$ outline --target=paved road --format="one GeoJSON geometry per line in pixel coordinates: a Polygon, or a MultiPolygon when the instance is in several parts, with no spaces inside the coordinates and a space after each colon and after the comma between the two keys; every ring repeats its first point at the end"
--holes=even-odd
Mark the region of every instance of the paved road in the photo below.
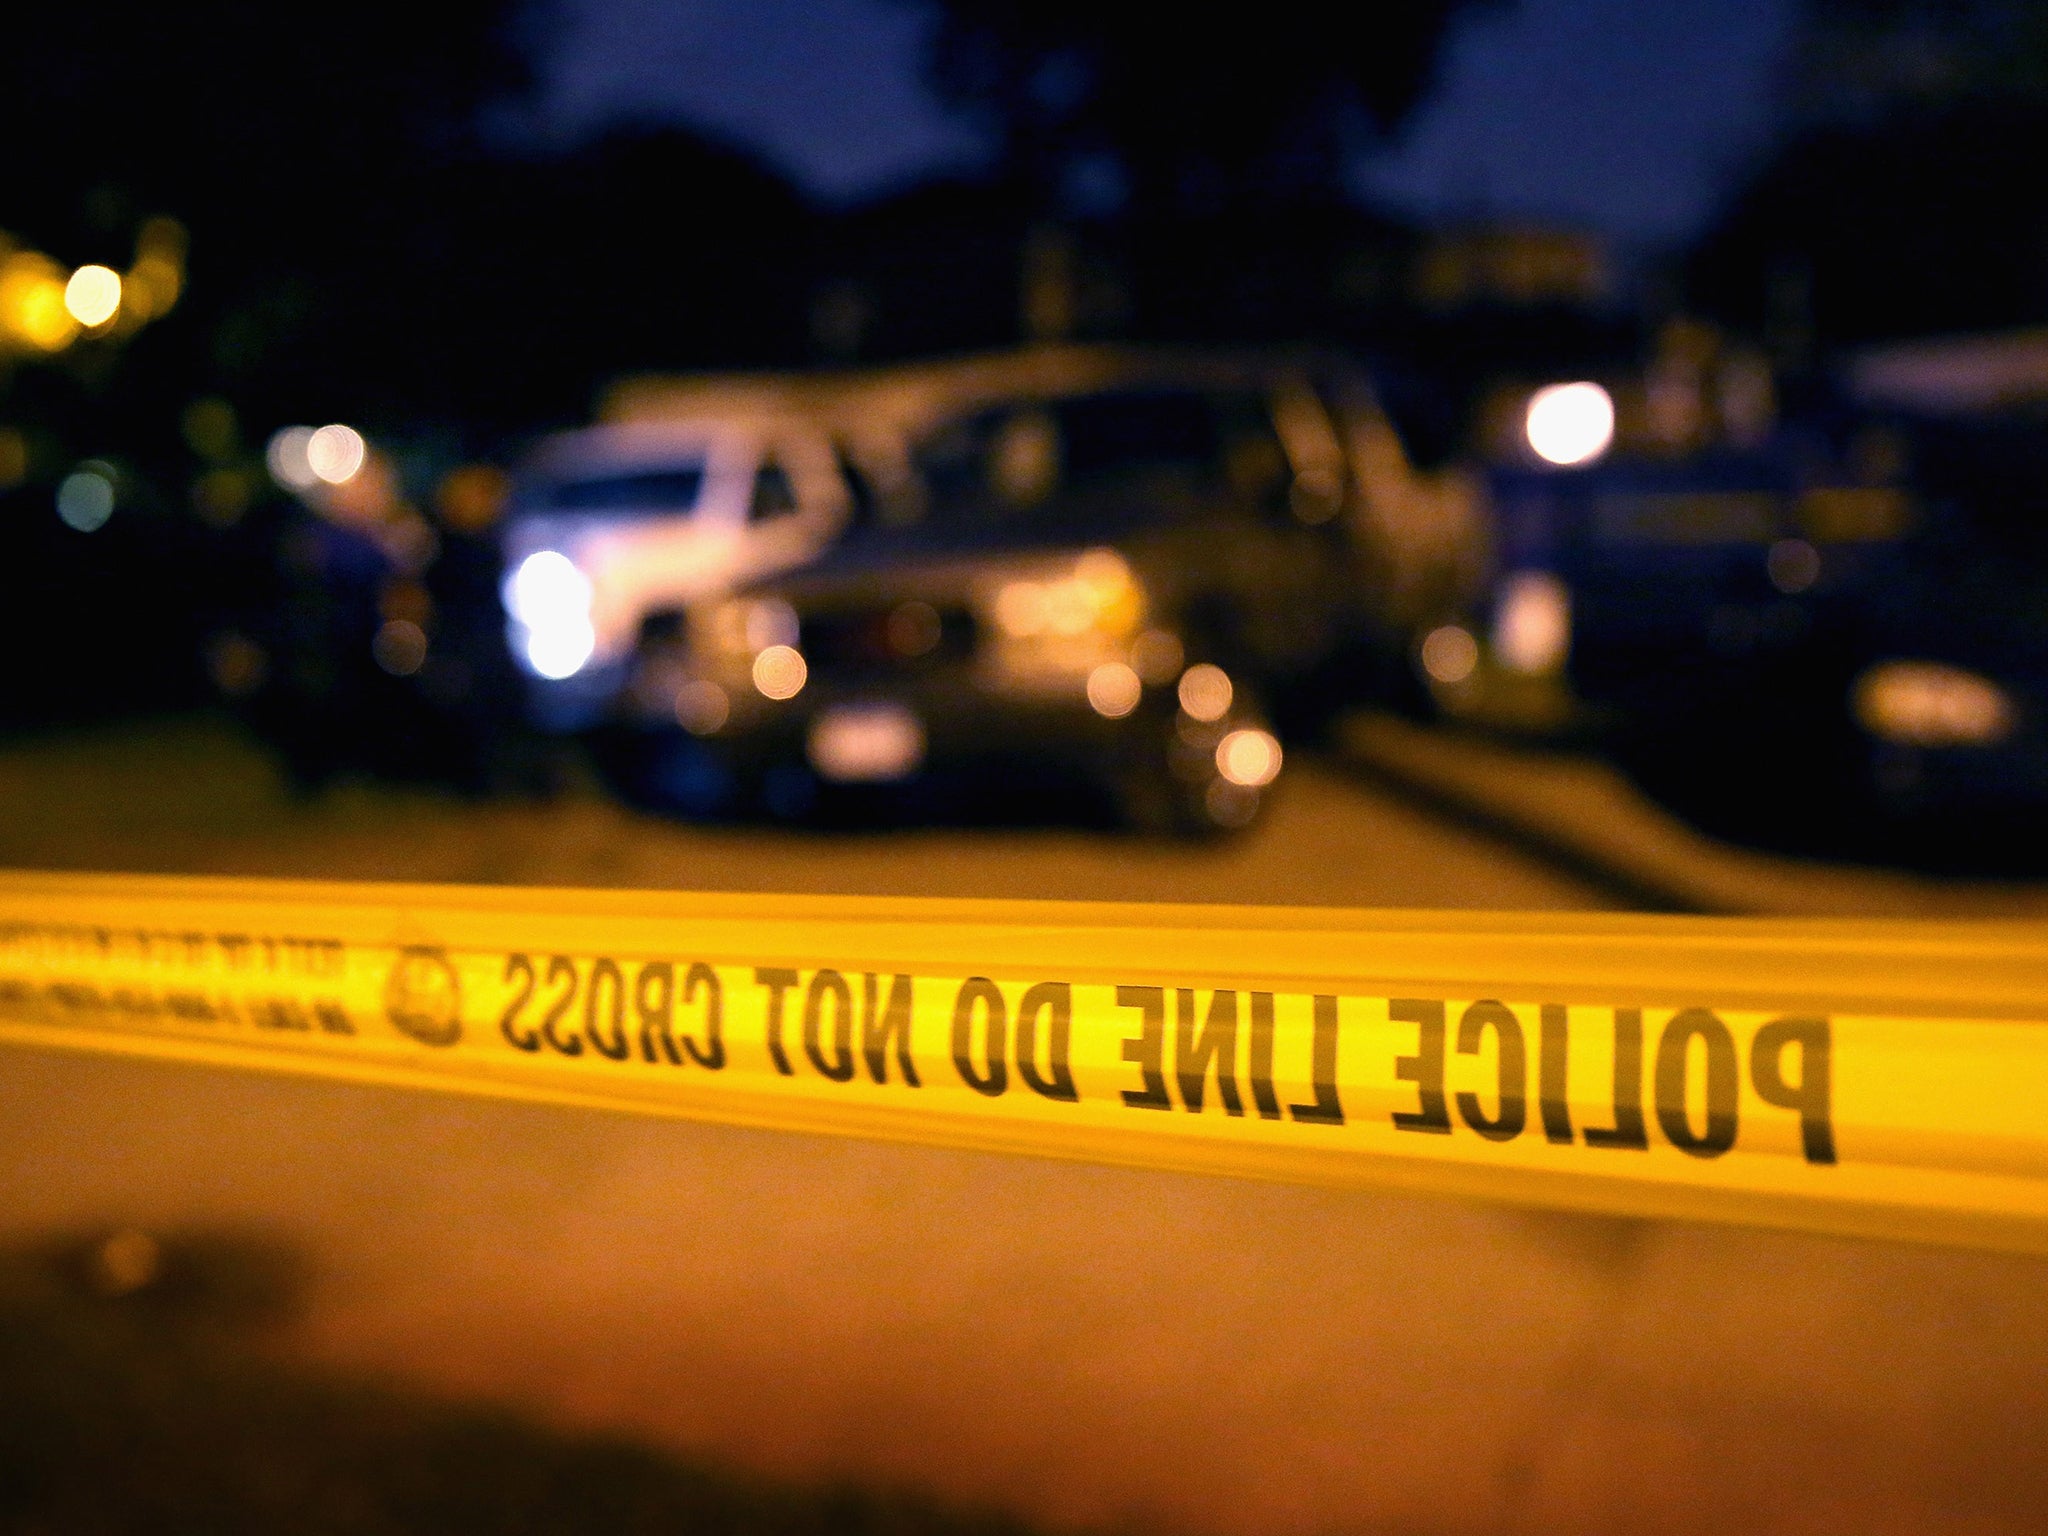
{"type": "MultiPolygon", "coordinates": [[[[1352,1194],[760,1133],[6,1049],[0,1058],[0,1235],[112,1222],[254,1227],[306,1251],[316,1286],[289,1346],[300,1358],[496,1400],[778,1473],[903,1482],[1063,1528],[1133,1527],[1198,1536],[1322,1536],[1329,1531],[2038,1531],[2048,1499],[2048,1263],[1717,1228],[1545,1215],[1443,1200],[1352,1194]]],[[[1521,906],[1599,904],[1602,894],[1325,772],[1305,772],[1260,834],[1220,851],[1158,850],[1049,832],[841,839],[664,828],[584,799],[553,807],[480,807],[363,788],[295,806],[250,755],[207,727],[83,738],[0,754],[0,861],[345,875],[1521,906]]]]}
{"type": "Polygon", "coordinates": [[[203,719],[81,733],[0,749],[0,866],[671,888],[1536,909],[1612,906],[1603,888],[1440,819],[1329,767],[1306,763],[1291,771],[1259,828],[1219,846],[1188,846],[1056,829],[819,834],[771,828],[697,828],[630,812],[589,789],[550,803],[476,803],[424,790],[348,784],[306,801],[293,798],[264,756],[231,730],[203,719]]]}

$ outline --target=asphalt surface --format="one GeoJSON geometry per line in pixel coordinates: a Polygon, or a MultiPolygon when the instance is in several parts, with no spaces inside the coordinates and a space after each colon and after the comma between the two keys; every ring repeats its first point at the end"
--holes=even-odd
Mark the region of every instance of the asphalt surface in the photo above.
{"type": "MultiPolygon", "coordinates": [[[[555,1430],[611,1432],[691,1459],[816,1486],[846,1479],[1009,1513],[1042,1528],[1219,1536],[1320,1536],[1333,1531],[2038,1531],[2048,1489],[2037,1433],[2048,1417],[2048,1262],[1714,1227],[1550,1215],[1448,1200],[1326,1191],[679,1124],[13,1049],[0,1053],[0,1239],[132,1226],[249,1233],[302,1265],[305,1292],[263,1347],[289,1368],[514,1409],[555,1430]]],[[[360,785],[297,801],[234,735],[204,721],[53,739],[0,751],[0,864],[737,888],[1562,908],[1614,905],[1613,887],[1320,764],[1301,764],[1264,826],[1221,848],[1181,850],[1052,830],[837,835],[666,826],[581,793],[554,804],[473,804],[428,792],[360,785]]]]}
{"type": "Polygon", "coordinates": [[[1342,761],[1470,829],[1483,828],[1526,855],[1599,884],[1629,904],[1656,910],[1787,916],[1879,916],[1930,919],[2048,918],[2048,878],[1949,877],[1921,870],[1794,857],[1713,837],[1675,817],[1608,762],[1587,753],[1529,741],[1515,742],[1474,732],[1426,728],[1391,716],[1362,715],[1343,722],[1337,747],[1342,761]]]}
{"type": "Polygon", "coordinates": [[[693,889],[1529,909],[1603,907],[1618,900],[1598,883],[1420,809],[1401,795],[1369,787],[1328,762],[1292,765],[1256,829],[1214,845],[1180,844],[1046,827],[819,833],[766,826],[694,827],[625,809],[588,784],[549,801],[476,801],[429,789],[356,781],[307,797],[294,794],[264,754],[226,723],[202,718],[50,736],[0,750],[0,867],[693,889]]]}

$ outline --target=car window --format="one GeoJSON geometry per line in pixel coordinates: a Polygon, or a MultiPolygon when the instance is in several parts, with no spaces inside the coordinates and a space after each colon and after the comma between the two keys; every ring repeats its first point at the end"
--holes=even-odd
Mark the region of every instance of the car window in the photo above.
{"type": "Polygon", "coordinates": [[[557,483],[545,497],[548,508],[563,511],[619,511],[686,512],[694,508],[703,489],[704,471],[700,464],[568,480],[557,483]]]}
{"type": "Polygon", "coordinates": [[[880,514],[881,497],[873,480],[845,443],[835,443],[834,448],[834,462],[848,493],[848,527],[865,528],[876,522],[880,514]]]}
{"type": "Polygon", "coordinates": [[[772,458],[763,462],[757,473],[748,510],[748,522],[759,522],[795,512],[799,506],[795,492],[786,471],[772,458]]]}
{"type": "Polygon", "coordinates": [[[1227,394],[1181,389],[1114,391],[994,409],[949,425],[920,447],[917,463],[930,499],[931,515],[939,520],[1027,523],[1081,503],[1111,502],[1122,513],[1148,521],[1169,521],[1227,496],[1262,503],[1285,491],[1287,462],[1264,399],[1255,393],[1227,394]]]}

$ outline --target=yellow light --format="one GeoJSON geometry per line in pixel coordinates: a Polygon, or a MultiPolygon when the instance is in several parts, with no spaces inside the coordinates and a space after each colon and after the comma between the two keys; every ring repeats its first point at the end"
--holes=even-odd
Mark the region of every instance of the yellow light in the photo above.
{"type": "Polygon", "coordinates": [[[1266,731],[1254,728],[1244,728],[1229,732],[1217,745],[1215,757],[1218,772],[1230,783],[1249,788],[1257,788],[1271,783],[1281,769],[1282,751],[1276,738],[1266,731]]]}
{"type": "Polygon", "coordinates": [[[1114,633],[1129,633],[1143,618],[1144,595],[1125,560],[1112,549],[1099,548],[1085,552],[1076,565],[1074,581],[1091,594],[1095,626],[1114,633]]]}
{"type": "Polygon", "coordinates": [[[997,626],[1010,638],[1023,639],[1049,634],[1070,640],[1093,632],[1122,635],[1136,628],[1143,615],[1143,596],[1125,561],[1111,549],[1094,549],[1082,554],[1070,575],[1045,581],[1019,579],[1006,582],[995,594],[994,609],[997,626]]]}
{"type": "Polygon", "coordinates": [[[184,283],[184,267],[188,238],[185,230],[176,220],[160,217],[147,220],[138,235],[136,260],[124,276],[123,317],[139,324],[162,316],[176,304],[184,283]]]}
{"type": "Polygon", "coordinates": [[[177,266],[164,258],[145,255],[137,260],[123,279],[123,301],[137,313],[137,319],[148,320],[162,316],[174,306],[182,290],[183,274],[177,266]]]}
{"type": "Polygon", "coordinates": [[[0,333],[6,333],[36,351],[55,352],[70,344],[80,326],[66,306],[66,283],[61,270],[47,258],[32,252],[21,252],[0,263],[0,333]]]}
{"type": "Polygon", "coordinates": [[[1023,638],[1038,634],[1046,627],[1048,606],[1045,585],[1030,581],[1012,581],[1004,585],[996,595],[995,610],[998,625],[1010,637],[1023,638]]]}
{"type": "Polygon", "coordinates": [[[751,670],[755,687],[766,698],[779,701],[790,699],[797,695],[806,684],[808,672],[807,665],[801,653],[790,645],[774,645],[762,651],[755,659],[751,670]]]}
{"type": "Polygon", "coordinates": [[[1085,552],[1076,563],[1075,576],[1082,583],[1093,590],[1105,601],[1110,600],[1129,584],[1131,577],[1127,563],[1113,549],[1097,548],[1085,552]]]}
{"type": "Polygon", "coordinates": [[[1603,455],[1612,443],[1615,427],[1615,413],[1611,395],[1597,383],[1583,381],[1549,386],[1537,391],[1530,399],[1525,418],[1525,435],[1532,450],[1544,461],[1562,467],[1590,464],[1603,455]]]}
{"type": "Polygon", "coordinates": [[[108,267],[94,264],[80,267],[71,276],[64,290],[63,300],[66,309],[79,324],[88,328],[98,328],[112,321],[120,308],[122,293],[122,280],[119,274],[108,267]]]}
{"type": "Polygon", "coordinates": [[[1142,695],[1142,682],[1135,670],[1123,662],[1106,662],[1091,670],[1086,682],[1086,694],[1089,704],[1098,714],[1111,719],[1124,718],[1136,708],[1142,695]]]}
{"type": "Polygon", "coordinates": [[[1181,707],[1193,720],[1211,724],[1223,718],[1230,708],[1234,697],[1234,688],[1228,676],[1221,668],[1204,662],[1187,669],[1180,679],[1177,692],[1181,707]]]}

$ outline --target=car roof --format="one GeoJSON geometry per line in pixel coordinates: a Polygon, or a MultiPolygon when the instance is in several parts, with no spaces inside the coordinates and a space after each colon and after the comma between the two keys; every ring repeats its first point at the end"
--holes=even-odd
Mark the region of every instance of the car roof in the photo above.
{"type": "Polygon", "coordinates": [[[1299,354],[1264,351],[1217,352],[1123,346],[1057,344],[865,369],[781,374],[673,376],[649,375],[623,379],[606,394],[599,415],[611,423],[685,423],[718,411],[734,418],[801,417],[834,434],[857,437],[882,431],[917,437],[943,421],[1003,402],[1147,385],[1214,388],[1258,387],[1303,367],[1299,354]]]}
{"type": "Polygon", "coordinates": [[[769,421],[708,415],[667,421],[611,423],[549,435],[536,443],[521,465],[521,476],[528,479],[557,480],[645,469],[668,468],[705,457],[719,447],[736,444],[747,447],[773,434],[769,421]]]}

